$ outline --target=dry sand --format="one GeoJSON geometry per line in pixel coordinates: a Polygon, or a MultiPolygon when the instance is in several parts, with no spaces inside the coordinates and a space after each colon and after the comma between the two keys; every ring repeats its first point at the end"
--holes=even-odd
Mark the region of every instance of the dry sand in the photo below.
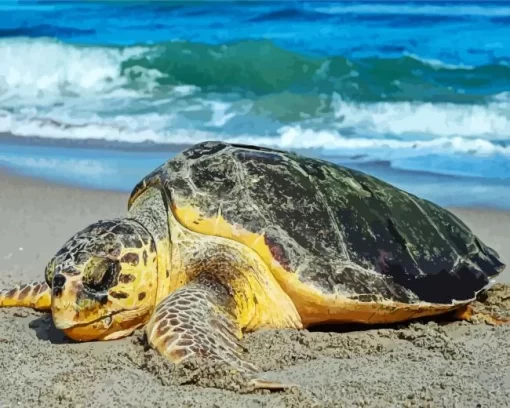
{"type": "MultiPolygon", "coordinates": [[[[252,360],[258,363],[268,378],[287,380],[300,385],[299,389],[275,393],[263,392],[248,394],[196,385],[199,371],[205,376],[201,383],[217,385],[221,382],[213,369],[199,369],[192,364],[177,369],[150,350],[145,349],[141,333],[115,342],[71,343],[54,327],[48,315],[21,309],[0,309],[0,407],[63,406],[111,406],[296,407],[326,406],[403,407],[510,407],[510,326],[492,327],[484,324],[474,325],[463,322],[420,322],[388,328],[324,328],[320,331],[267,331],[249,335],[245,339],[252,360]]],[[[42,278],[45,264],[63,242],[79,229],[98,219],[123,215],[128,195],[60,187],[0,173],[0,287],[42,278]]],[[[510,263],[510,213],[482,210],[454,210],[487,243],[492,246],[510,263]]],[[[504,287],[488,299],[510,310],[510,291],[504,287]]],[[[509,272],[502,279],[510,282],[509,272]]]]}

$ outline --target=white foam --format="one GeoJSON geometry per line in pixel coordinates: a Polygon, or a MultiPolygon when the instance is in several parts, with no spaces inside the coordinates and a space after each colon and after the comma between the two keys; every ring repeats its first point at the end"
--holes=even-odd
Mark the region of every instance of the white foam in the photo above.
{"type": "MultiPolygon", "coordinates": [[[[106,122],[102,122],[98,118],[97,122],[92,118],[81,123],[77,121],[72,121],[69,117],[62,120],[58,120],[47,118],[36,118],[19,120],[11,115],[0,116],[0,132],[8,132],[20,136],[38,136],[53,139],[74,139],[79,140],[90,139],[136,143],[134,142],[152,141],[158,143],[165,143],[164,136],[148,126],[142,126],[153,119],[156,121],[164,119],[154,114],[137,118],[137,121],[133,121],[130,117],[121,116],[117,116],[114,121],[106,122]]],[[[157,125],[153,120],[150,125],[157,125]]]]}
{"type": "Polygon", "coordinates": [[[434,153],[462,153],[478,155],[505,154],[510,156],[510,148],[494,142],[505,139],[510,140],[510,124],[504,113],[504,106],[498,104],[496,112],[484,106],[440,106],[428,104],[417,105],[408,103],[382,103],[367,105],[340,102],[336,111],[337,121],[336,128],[312,129],[299,124],[283,126],[274,134],[265,135],[244,133],[233,137],[222,132],[221,125],[230,119],[227,107],[211,103],[219,112],[215,118],[213,109],[210,126],[216,125],[216,130],[197,129],[189,122],[181,121],[179,115],[163,115],[155,112],[135,115],[115,115],[107,119],[99,117],[94,112],[81,117],[62,111],[43,116],[33,109],[22,115],[14,115],[7,111],[0,111],[0,131],[20,136],[35,136],[65,139],[92,139],[133,143],[149,141],[157,143],[183,144],[194,143],[212,139],[243,143],[257,144],[288,149],[317,149],[348,154],[368,154],[373,158],[386,159],[434,153]],[[178,127],[176,123],[184,123],[185,127],[178,127]]]}
{"type": "MultiPolygon", "coordinates": [[[[134,56],[140,55],[146,50],[142,47],[114,48],[86,46],[82,47],[63,43],[50,39],[39,38],[35,40],[26,38],[0,39],[0,61],[4,61],[0,66],[0,100],[19,97],[40,99],[53,96],[71,96],[97,94],[103,95],[116,89],[125,84],[126,78],[121,75],[121,63],[134,56]]],[[[145,78],[157,78],[157,73],[150,71],[144,72],[145,78]]]]}
{"type": "Polygon", "coordinates": [[[161,116],[155,113],[133,116],[127,116],[119,115],[109,120],[102,120],[98,118],[78,121],[69,117],[58,120],[43,118],[32,118],[20,119],[4,112],[0,117],[0,132],[10,133],[17,136],[37,136],[52,139],[84,140],[89,139],[132,143],[145,142],[184,144],[197,143],[211,138],[212,134],[204,131],[183,129],[172,129],[170,125],[172,121],[172,116],[161,116]]]}
{"type": "Polygon", "coordinates": [[[510,104],[508,100],[502,97],[497,101],[484,105],[464,105],[444,103],[437,103],[383,102],[368,104],[359,104],[345,101],[337,94],[333,102],[335,113],[339,126],[345,126],[380,135],[420,135],[428,137],[475,137],[489,139],[510,139],[510,104]]]}
{"type": "Polygon", "coordinates": [[[510,147],[500,146],[483,139],[469,139],[461,137],[447,138],[440,138],[429,140],[399,140],[377,139],[358,137],[344,137],[338,131],[305,129],[299,126],[290,126],[281,128],[277,137],[266,137],[246,136],[229,138],[229,142],[243,143],[247,142],[272,147],[277,147],[287,149],[322,149],[326,152],[331,151],[347,155],[360,154],[367,154],[373,159],[389,159],[434,153],[444,154],[457,153],[463,153],[475,155],[486,155],[499,154],[510,155],[510,147]]]}

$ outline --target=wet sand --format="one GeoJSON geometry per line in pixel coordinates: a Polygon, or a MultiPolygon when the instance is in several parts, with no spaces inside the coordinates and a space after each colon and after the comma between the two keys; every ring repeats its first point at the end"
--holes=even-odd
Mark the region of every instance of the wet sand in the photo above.
{"type": "MultiPolygon", "coordinates": [[[[277,393],[261,392],[245,394],[233,391],[237,385],[234,380],[224,379],[211,367],[198,367],[192,363],[176,368],[145,347],[141,333],[114,342],[72,343],[55,329],[48,315],[23,309],[0,309],[0,407],[64,406],[225,407],[353,407],[510,407],[510,327],[442,321],[420,322],[386,328],[339,327],[310,331],[265,331],[247,335],[245,339],[250,359],[258,364],[268,377],[298,384],[300,388],[277,393]],[[224,385],[227,389],[209,388],[201,385],[224,385]]],[[[21,282],[42,279],[45,264],[66,240],[78,230],[99,219],[124,215],[128,195],[107,192],[76,189],[48,184],[0,172],[0,287],[5,288],[21,282]]],[[[510,212],[477,209],[454,209],[456,213],[488,244],[498,251],[506,263],[510,265],[510,212]]],[[[510,309],[510,290],[505,286],[495,289],[484,308],[500,307],[503,312],[510,309]]],[[[510,269],[499,279],[510,284],[510,269]]]]}

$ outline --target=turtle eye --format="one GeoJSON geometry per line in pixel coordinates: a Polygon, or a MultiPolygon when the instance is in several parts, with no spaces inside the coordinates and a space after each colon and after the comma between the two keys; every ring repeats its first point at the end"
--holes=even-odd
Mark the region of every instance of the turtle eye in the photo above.
{"type": "Polygon", "coordinates": [[[112,261],[107,259],[102,259],[88,265],[84,274],[83,281],[84,285],[89,289],[96,292],[104,292],[112,287],[117,285],[120,271],[120,263],[116,261],[112,261]]]}

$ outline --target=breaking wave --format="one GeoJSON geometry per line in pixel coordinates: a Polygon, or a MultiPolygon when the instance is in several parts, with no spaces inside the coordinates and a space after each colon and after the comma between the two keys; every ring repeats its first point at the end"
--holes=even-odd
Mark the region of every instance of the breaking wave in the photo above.
{"type": "Polygon", "coordinates": [[[510,99],[507,89],[510,67],[503,64],[457,65],[409,54],[396,58],[376,58],[351,59],[341,56],[317,57],[279,48],[270,41],[242,41],[224,45],[215,45],[180,41],[128,46],[77,45],[46,38],[17,38],[0,38],[0,59],[10,63],[0,65],[0,132],[18,136],[35,136],[54,139],[85,140],[90,139],[130,143],[188,144],[213,139],[294,149],[318,150],[324,155],[362,155],[372,160],[402,160],[429,155],[510,156],[510,99]]]}
{"type": "Polygon", "coordinates": [[[422,59],[410,53],[397,58],[379,58],[349,59],[342,56],[324,57],[313,57],[282,49],[268,41],[243,41],[225,45],[217,45],[183,42],[168,42],[151,45],[129,46],[87,46],[63,43],[53,39],[7,38],[0,40],[0,59],[9,63],[0,65],[0,100],[11,98],[41,98],[55,96],[105,95],[120,89],[134,96],[152,95],[159,96],[170,87],[186,85],[196,87],[204,91],[227,93],[237,92],[246,95],[261,95],[285,92],[300,94],[319,93],[339,93],[345,98],[357,101],[417,101],[467,103],[484,103],[489,88],[491,95],[506,90],[510,67],[500,64],[473,66],[446,64],[438,60],[422,59]]]}

